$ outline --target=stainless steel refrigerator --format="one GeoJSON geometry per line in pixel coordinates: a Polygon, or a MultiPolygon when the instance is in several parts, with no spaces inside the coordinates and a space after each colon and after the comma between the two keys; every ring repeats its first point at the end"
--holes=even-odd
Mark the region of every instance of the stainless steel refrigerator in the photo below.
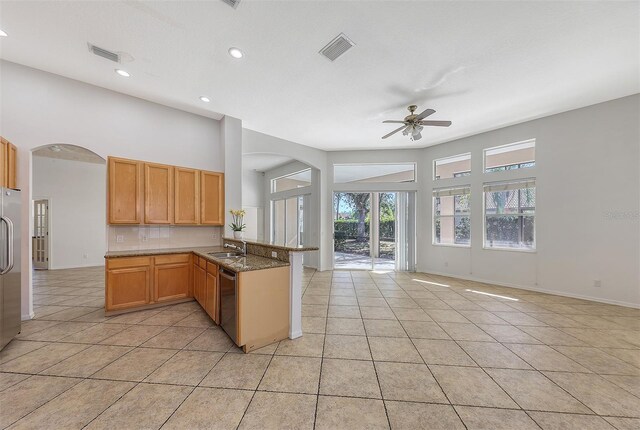
{"type": "Polygon", "coordinates": [[[0,312],[0,349],[4,348],[20,331],[21,323],[21,269],[20,260],[21,256],[20,235],[20,210],[21,206],[20,191],[6,188],[0,188],[0,312]]]}

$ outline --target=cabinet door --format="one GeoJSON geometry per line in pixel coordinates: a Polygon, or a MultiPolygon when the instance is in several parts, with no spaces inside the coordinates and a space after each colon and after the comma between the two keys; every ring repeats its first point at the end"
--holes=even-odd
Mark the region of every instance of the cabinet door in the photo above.
{"type": "Polygon", "coordinates": [[[5,138],[0,138],[0,187],[6,187],[8,182],[8,150],[9,142],[4,139],[5,138]]]}
{"type": "Polygon", "coordinates": [[[139,224],[141,220],[142,196],[142,163],[138,161],[114,158],[110,157],[108,161],[108,222],[111,224],[139,224]]]}
{"type": "Polygon", "coordinates": [[[107,264],[105,305],[106,311],[113,311],[127,309],[145,305],[151,303],[151,281],[152,273],[150,264],[144,264],[149,262],[149,259],[119,259],[118,264],[111,265],[107,264]]]}
{"type": "Polygon", "coordinates": [[[208,262],[207,267],[205,297],[205,303],[204,308],[208,315],[219,325],[218,298],[218,270],[217,265],[208,262]]]}
{"type": "Polygon", "coordinates": [[[175,167],[175,224],[198,224],[200,220],[200,198],[199,194],[200,190],[199,175],[198,170],[175,167]]]}
{"type": "Polygon", "coordinates": [[[194,276],[195,280],[194,289],[194,296],[200,305],[204,307],[205,299],[206,271],[198,266],[194,266],[195,268],[194,276]]]}
{"type": "Polygon", "coordinates": [[[7,160],[8,165],[7,170],[8,177],[6,183],[8,188],[17,189],[17,148],[15,145],[8,143],[7,160]]]}
{"type": "Polygon", "coordinates": [[[201,208],[201,224],[212,225],[224,225],[224,213],[225,209],[224,204],[224,173],[200,171],[201,183],[200,204],[201,208]]]}
{"type": "Polygon", "coordinates": [[[155,258],[154,273],[154,289],[153,302],[159,302],[171,301],[189,297],[191,278],[191,263],[189,254],[179,254],[175,255],[161,256],[155,258]]]}
{"type": "Polygon", "coordinates": [[[169,224],[173,223],[174,200],[173,181],[173,166],[145,163],[144,166],[144,223],[149,224],[169,224]]]}

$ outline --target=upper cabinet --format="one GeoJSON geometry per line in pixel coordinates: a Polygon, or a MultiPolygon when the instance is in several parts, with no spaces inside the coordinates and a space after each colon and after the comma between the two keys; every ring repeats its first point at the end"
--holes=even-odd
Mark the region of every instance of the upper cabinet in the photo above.
{"type": "Polygon", "coordinates": [[[6,140],[0,137],[0,187],[3,187],[15,189],[17,188],[17,147],[6,140]]]}
{"type": "Polygon", "coordinates": [[[108,220],[109,224],[147,224],[224,225],[224,174],[180,167],[109,157],[108,168],[109,181],[108,198],[109,207],[108,220]]]}
{"type": "Polygon", "coordinates": [[[144,166],[144,224],[173,224],[174,204],[174,179],[173,174],[174,168],[171,166],[157,164],[145,163],[144,166]]]}
{"type": "Polygon", "coordinates": [[[200,221],[200,174],[199,170],[175,167],[175,207],[174,220],[175,224],[198,224],[200,221]]]}
{"type": "Polygon", "coordinates": [[[201,171],[201,192],[200,196],[201,216],[201,224],[214,225],[224,225],[224,174],[215,172],[209,172],[201,171]]]}
{"type": "Polygon", "coordinates": [[[139,161],[115,158],[110,157],[108,161],[108,220],[109,224],[138,224],[142,222],[141,215],[142,202],[143,198],[142,193],[143,186],[142,181],[142,175],[143,163],[139,161]]]}

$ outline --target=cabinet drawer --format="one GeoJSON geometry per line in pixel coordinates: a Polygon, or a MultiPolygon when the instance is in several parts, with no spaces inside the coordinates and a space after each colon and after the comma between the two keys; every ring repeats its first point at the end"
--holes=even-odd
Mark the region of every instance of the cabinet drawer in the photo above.
{"type": "Polygon", "coordinates": [[[218,273],[218,265],[214,263],[208,262],[207,263],[207,273],[208,273],[212,275],[217,275],[218,273]]]}
{"type": "Polygon", "coordinates": [[[136,267],[149,266],[151,263],[151,258],[144,256],[142,257],[137,257],[115,258],[107,259],[107,269],[114,269],[123,268],[136,267]]]}
{"type": "Polygon", "coordinates": [[[155,256],[155,264],[158,265],[167,264],[184,263],[188,263],[190,260],[190,254],[173,254],[169,255],[155,256]]]}

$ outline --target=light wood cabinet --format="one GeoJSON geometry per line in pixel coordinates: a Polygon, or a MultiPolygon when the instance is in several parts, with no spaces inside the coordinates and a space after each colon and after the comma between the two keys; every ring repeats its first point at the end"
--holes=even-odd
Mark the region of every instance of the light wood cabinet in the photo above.
{"type": "Polygon", "coordinates": [[[142,220],[141,214],[143,197],[142,188],[142,173],[143,163],[133,160],[114,158],[110,157],[108,161],[108,220],[109,224],[139,224],[142,220]]]}
{"type": "Polygon", "coordinates": [[[200,171],[201,187],[200,199],[201,215],[201,224],[212,225],[224,225],[224,217],[225,213],[224,200],[224,173],[200,171]]]}
{"type": "MultiPolygon", "coordinates": [[[[224,225],[224,174],[180,167],[109,157],[108,162],[108,224],[167,224],[190,225],[224,225]]],[[[4,166],[4,160],[9,152],[3,150],[0,166],[4,166]]]]}
{"type": "Polygon", "coordinates": [[[200,221],[200,174],[199,170],[177,167],[174,169],[175,173],[175,197],[174,220],[175,224],[198,224],[200,221]]]}
{"type": "Polygon", "coordinates": [[[148,163],[144,163],[144,224],[173,224],[174,202],[174,187],[173,166],[148,163]]]}
{"type": "Polygon", "coordinates": [[[106,268],[106,279],[105,308],[107,312],[112,311],[116,311],[143,306],[151,303],[152,266],[150,257],[132,257],[128,258],[111,259],[107,261],[106,268]]]}
{"type": "Polygon", "coordinates": [[[182,299],[186,298],[190,296],[191,275],[192,271],[190,254],[178,254],[174,255],[159,256],[154,258],[154,288],[153,301],[157,303],[182,299]]]}
{"type": "MultiPolygon", "coordinates": [[[[193,293],[194,297],[199,304],[204,307],[206,296],[205,298],[206,278],[206,269],[203,269],[200,264],[194,264],[194,268],[193,293]]],[[[199,257],[195,257],[196,260],[199,260],[199,257]]]]}
{"type": "Polygon", "coordinates": [[[5,187],[15,189],[17,189],[17,147],[5,139],[0,137],[0,187],[5,187]]]}
{"type": "Polygon", "coordinates": [[[216,264],[208,262],[207,265],[205,289],[205,301],[203,307],[207,314],[214,320],[216,324],[220,324],[219,310],[218,273],[218,267],[216,264]]]}

